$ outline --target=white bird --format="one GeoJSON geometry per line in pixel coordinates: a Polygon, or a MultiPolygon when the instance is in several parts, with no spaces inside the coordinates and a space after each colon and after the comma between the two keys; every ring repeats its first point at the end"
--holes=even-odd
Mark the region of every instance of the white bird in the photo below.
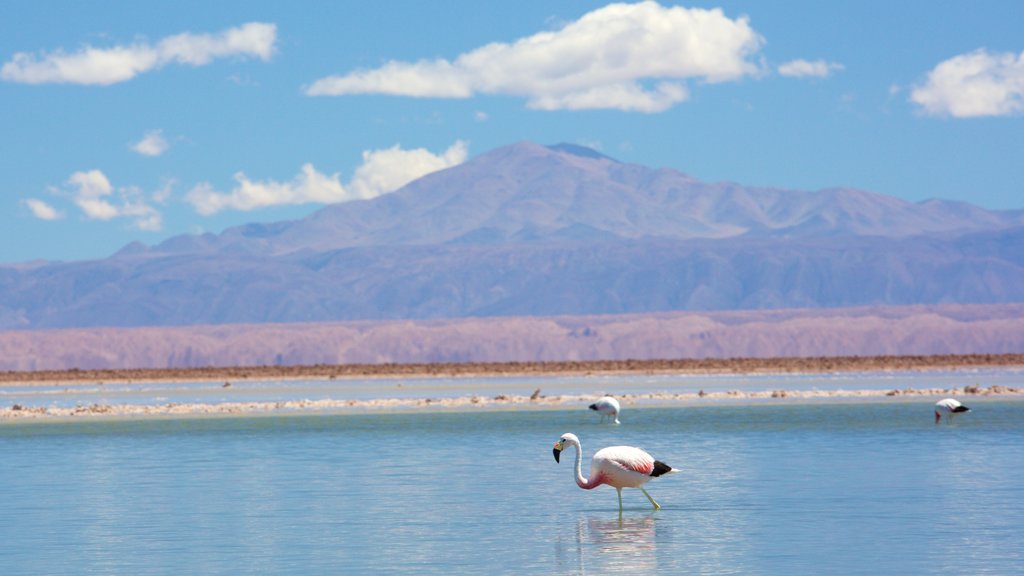
{"type": "Polygon", "coordinates": [[[575,466],[575,481],[579,487],[589,490],[604,484],[614,487],[618,491],[619,513],[622,514],[622,488],[639,488],[651,503],[655,510],[662,508],[642,486],[653,478],[678,471],[663,462],[654,459],[650,454],[639,448],[627,446],[614,446],[601,449],[592,457],[590,478],[584,478],[581,471],[582,449],[579,439],[573,433],[565,433],[554,445],[553,452],[556,462],[560,462],[560,453],[568,446],[576,447],[575,466]]]}
{"type": "Polygon", "coordinates": [[[615,398],[608,396],[604,396],[589,406],[589,409],[598,412],[601,416],[601,420],[602,424],[609,416],[614,422],[614,424],[620,424],[618,417],[620,409],[620,404],[615,398]]]}
{"type": "Polygon", "coordinates": [[[970,409],[957,400],[952,398],[947,398],[937,402],[935,406],[935,423],[939,424],[943,413],[946,414],[948,422],[952,422],[953,418],[955,414],[970,411],[970,409]]]}

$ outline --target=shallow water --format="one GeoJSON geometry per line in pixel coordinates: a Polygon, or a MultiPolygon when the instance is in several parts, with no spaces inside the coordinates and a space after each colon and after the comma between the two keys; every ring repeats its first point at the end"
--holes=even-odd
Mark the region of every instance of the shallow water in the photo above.
{"type": "Polygon", "coordinates": [[[92,405],[144,405],[204,403],[211,404],[304,400],[447,399],[477,395],[491,397],[501,394],[527,396],[539,389],[545,394],[580,395],[595,394],[682,393],[742,391],[757,392],[777,389],[807,391],[863,390],[884,391],[896,389],[961,388],[966,384],[1024,386],[1024,371],[1017,369],[980,369],[971,371],[885,372],[849,373],[698,375],[689,374],[540,376],[461,377],[383,378],[320,380],[266,380],[225,382],[211,381],[58,385],[20,385],[0,384],[0,406],[20,405],[53,408],[69,408],[92,405]]]}
{"type": "Polygon", "coordinates": [[[985,400],[951,425],[933,425],[930,399],[897,399],[864,403],[765,403],[667,408],[636,408],[624,413],[622,426],[601,425],[586,409],[170,419],[7,422],[0,424],[0,511],[0,559],[4,574],[473,573],[545,574],[674,573],[721,574],[1008,574],[1024,572],[1024,421],[1024,400],[985,400]],[[639,445],[682,472],[653,480],[647,487],[664,508],[653,512],[640,491],[624,490],[625,511],[620,519],[614,489],[579,490],[572,481],[572,454],[555,464],[550,447],[567,430],[580,436],[585,451],[584,472],[594,450],[612,444],[639,445]]]}

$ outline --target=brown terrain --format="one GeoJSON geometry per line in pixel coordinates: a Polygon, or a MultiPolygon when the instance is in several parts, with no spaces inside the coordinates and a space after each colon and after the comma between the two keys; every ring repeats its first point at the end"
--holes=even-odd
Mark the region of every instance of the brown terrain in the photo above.
{"type": "Polygon", "coordinates": [[[667,367],[666,359],[680,363],[746,358],[743,362],[783,362],[786,366],[803,365],[806,358],[820,358],[824,367],[850,357],[928,357],[1024,354],[1024,304],[978,305],[951,305],[711,312],[675,312],[588,316],[482,318],[314,323],[189,326],[184,327],[64,329],[0,332],[0,371],[27,372],[40,371],[150,369],[198,369],[251,370],[237,367],[268,367],[270,371],[317,370],[328,376],[354,369],[379,373],[414,370],[433,372],[470,371],[487,364],[489,370],[552,370],[555,365],[576,368],[592,361],[599,367],[636,365],[640,360],[667,367]]]}
{"type": "Polygon", "coordinates": [[[104,382],[220,381],[304,379],[317,380],[341,378],[459,376],[499,376],[637,373],[718,374],[795,373],[824,373],[866,371],[962,370],[966,369],[1012,367],[1024,368],[1024,354],[972,355],[769,358],[706,359],[696,360],[636,360],[614,361],[468,363],[277,366],[144,369],[52,370],[25,372],[14,371],[0,372],[0,382],[9,384],[56,383],[68,384],[104,382]]]}

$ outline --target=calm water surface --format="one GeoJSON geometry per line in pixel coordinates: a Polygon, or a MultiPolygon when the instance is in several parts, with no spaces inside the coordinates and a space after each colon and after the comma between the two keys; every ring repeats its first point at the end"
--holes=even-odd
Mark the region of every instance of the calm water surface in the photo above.
{"type": "Polygon", "coordinates": [[[958,388],[966,384],[1024,386],[1024,371],[1017,369],[984,369],[971,371],[877,372],[822,374],[770,374],[704,375],[682,374],[620,375],[537,376],[389,378],[318,380],[270,380],[236,381],[227,386],[217,381],[187,381],[175,383],[120,383],[61,385],[0,385],[0,405],[16,404],[65,408],[92,404],[135,405],[183,403],[271,402],[300,399],[364,400],[386,398],[448,398],[472,396],[529,395],[538,388],[546,394],[607,394],[620,395],[652,392],[683,393],[736,391],[795,390],[888,390],[910,388],[958,388]]]}
{"type": "Polygon", "coordinates": [[[0,563],[4,574],[476,573],[541,574],[687,573],[705,574],[1024,574],[1024,400],[980,400],[952,425],[933,425],[930,399],[862,403],[772,403],[634,409],[623,413],[623,426],[602,426],[584,409],[554,411],[382,414],[0,423],[0,563]],[[632,443],[682,471],[653,481],[647,487],[664,508],[654,513],[640,491],[624,490],[625,513],[619,518],[614,489],[579,490],[573,482],[571,453],[555,464],[551,445],[568,430],[581,436],[586,474],[591,453],[606,445],[632,443]]]}

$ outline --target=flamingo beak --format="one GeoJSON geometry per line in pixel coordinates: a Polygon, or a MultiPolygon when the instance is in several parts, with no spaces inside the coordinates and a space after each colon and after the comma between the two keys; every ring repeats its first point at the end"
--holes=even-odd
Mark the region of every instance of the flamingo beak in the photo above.
{"type": "Polygon", "coordinates": [[[562,450],[561,442],[556,442],[553,448],[553,455],[556,462],[560,462],[560,454],[562,450]]]}

